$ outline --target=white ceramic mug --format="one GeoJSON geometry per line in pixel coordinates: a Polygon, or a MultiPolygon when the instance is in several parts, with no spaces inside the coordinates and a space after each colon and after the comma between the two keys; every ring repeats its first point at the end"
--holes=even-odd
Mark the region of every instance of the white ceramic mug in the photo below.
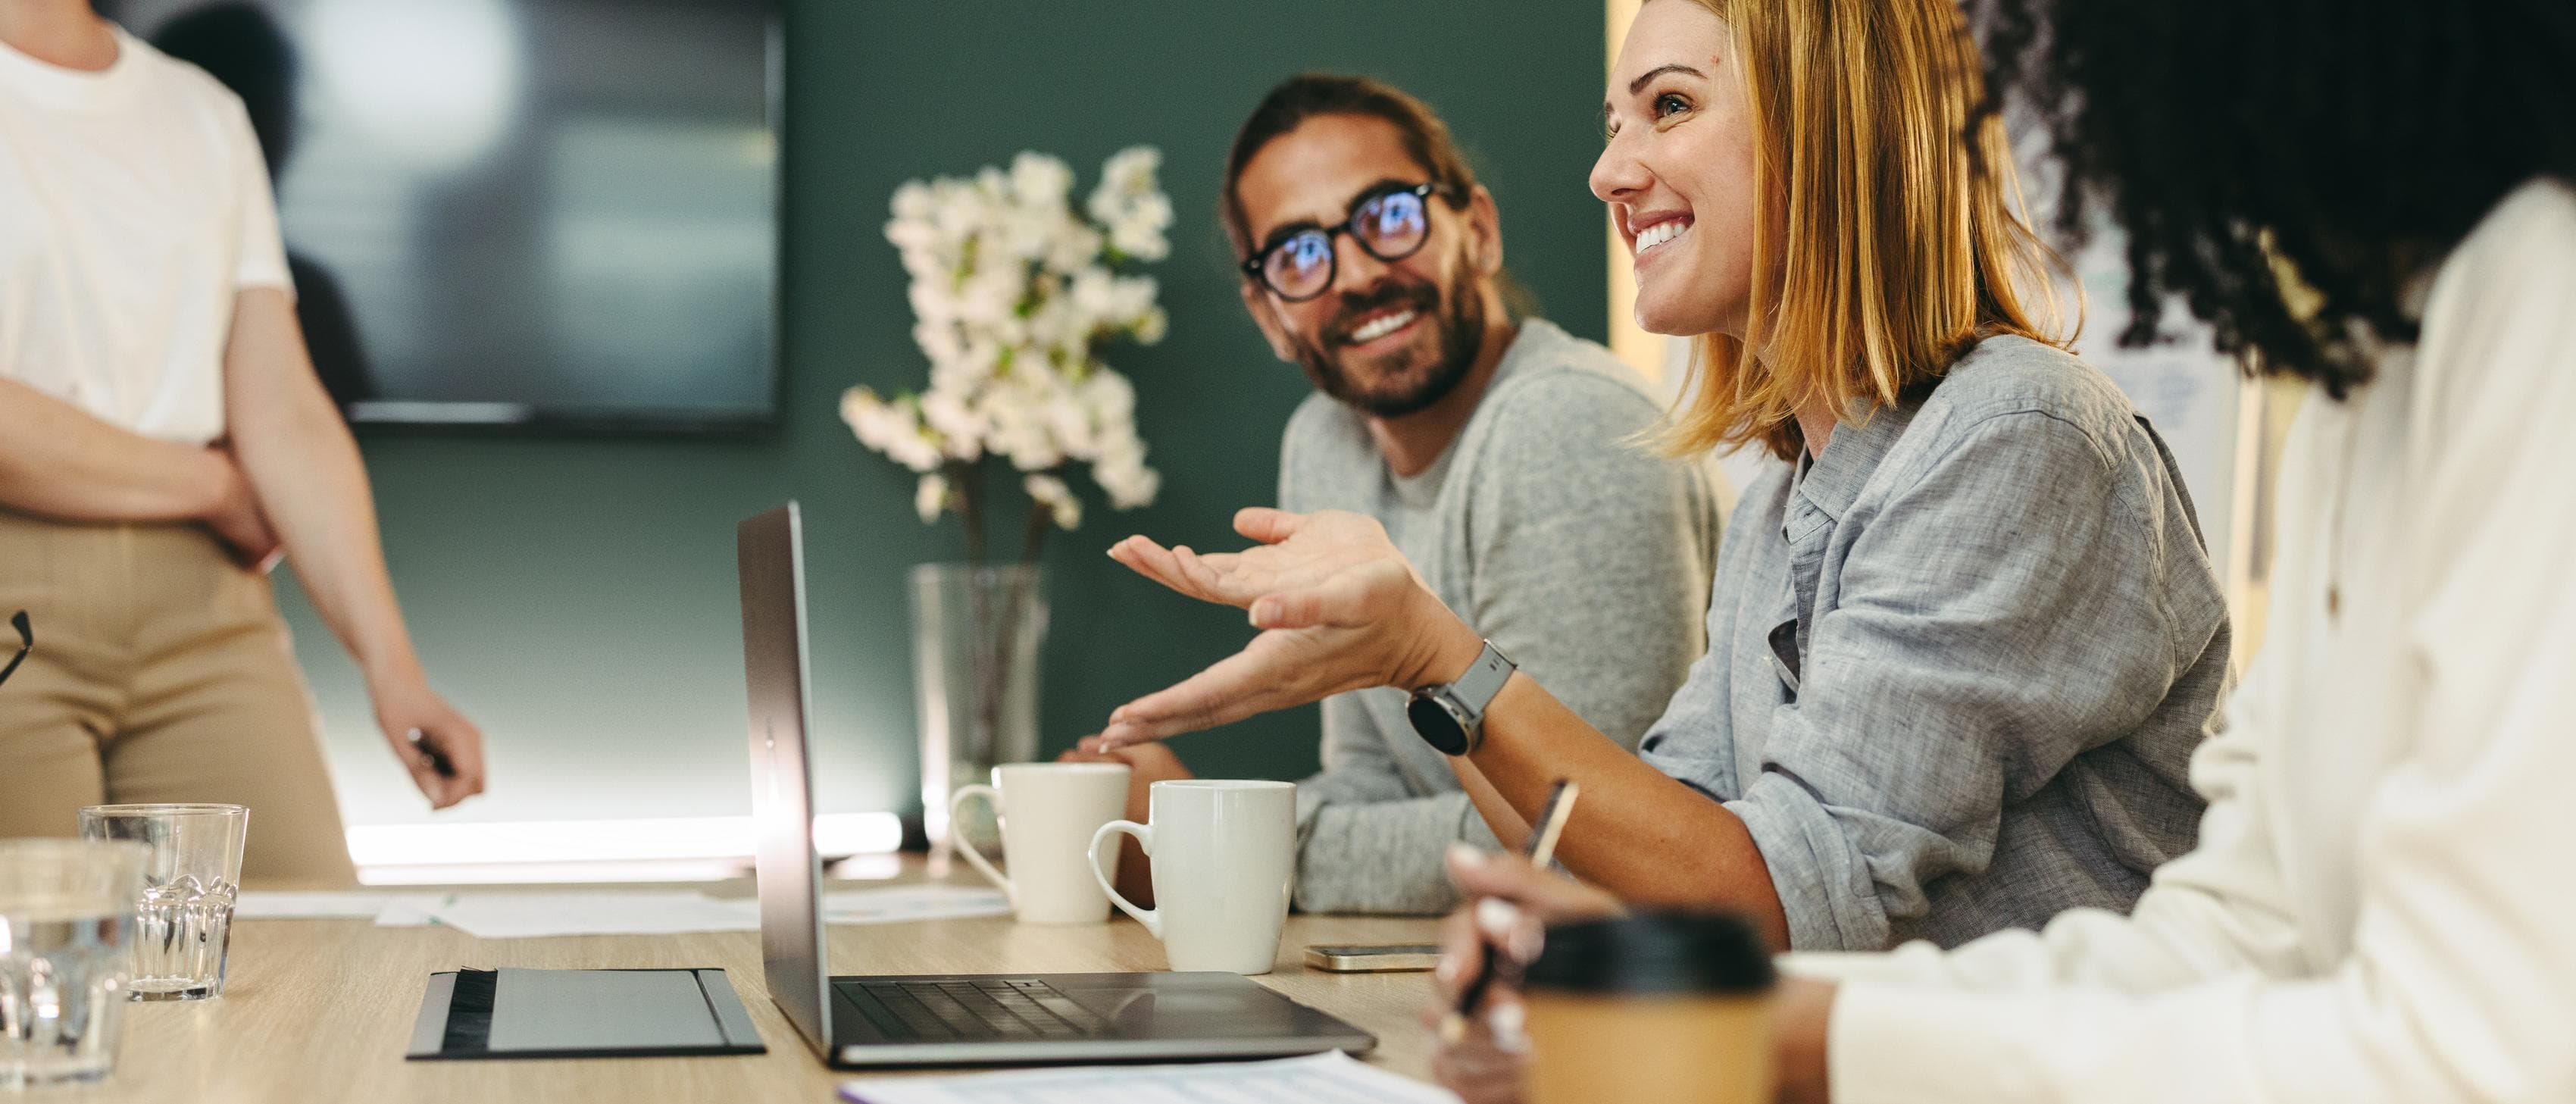
{"type": "Polygon", "coordinates": [[[1170,968],[1177,971],[1228,971],[1252,976],[1272,970],[1289,903],[1295,844],[1295,787],[1284,781],[1191,780],[1156,781],[1149,789],[1149,825],[1119,819],[1101,826],[1090,840],[1089,863],[1093,877],[1110,899],[1165,944],[1170,968]],[[1157,909],[1140,909],[1113,888],[1116,836],[1131,833],[1151,860],[1157,909]],[[1112,849],[1104,865],[1103,848],[1112,849]]]}
{"type": "Polygon", "coordinates": [[[1084,845],[1100,827],[1124,812],[1131,771],[1123,764],[1083,763],[1030,763],[995,766],[991,784],[963,786],[951,796],[951,824],[964,821],[959,811],[970,797],[991,801],[1000,824],[1008,878],[994,868],[969,840],[959,836],[957,850],[969,863],[1004,890],[1020,922],[1035,924],[1098,924],[1108,919],[1108,899],[1091,875],[1084,845]]]}

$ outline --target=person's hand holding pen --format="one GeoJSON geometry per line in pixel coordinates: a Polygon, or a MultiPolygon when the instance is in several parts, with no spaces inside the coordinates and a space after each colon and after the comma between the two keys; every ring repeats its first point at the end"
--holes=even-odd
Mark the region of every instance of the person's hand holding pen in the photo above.
{"type": "Polygon", "coordinates": [[[1443,1040],[1432,1067],[1436,1079],[1468,1104],[1505,1104],[1523,1099],[1526,1043],[1520,995],[1507,979],[1487,983],[1479,1001],[1459,1020],[1461,998],[1478,978],[1490,976],[1489,954],[1501,954],[1522,965],[1534,960],[1542,948],[1546,925],[1617,915],[1623,908],[1611,895],[1549,871],[1518,855],[1485,852],[1464,844],[1452,845],[1445,865],[1467,901],[1442,924],[1442,956],[1435,972],[1438,999],[1423,1010],[1423,1023],[1443,1040]]]}
{"type": "Polygon", "coordinates": [[[394,754],[434,809],[445,809],[485,790],[485,771],[482,735],[478,727],[434,692],[417,673],[370,687],[378,724],[394,754]]]}
{"type": "MultiPolygon", "coordinates": [[[[1505,981],[1489,984],[1475,1012],[1455,1031],[1460,997],[1487,967],[1486,956],[1499,953],[1525,964],[1539,956],[1547,926],[1620,914],[1624,909],[1613,896],[1544,869],[1520,856],[1485,852],[1462,844],[1451,846],[1446,867],[1468,902],[1444,921],[1441,933],[1442,958],[1435,972],[1438,999],[1422,1011],[1423,1024],[1442,1040],[1432,1066],[1435,1079],[1468,1104],[1515,1104],[1525,1098],[1527,1042],[1519,993],[1505,981]]],[[[1828,1099],[1827,1034],[1836,988],[1830,983],[1791,974],[1782,976],[1774,1016],[1776,1096],[1784,1104],[1821,1104],[1828,1099]]]]}

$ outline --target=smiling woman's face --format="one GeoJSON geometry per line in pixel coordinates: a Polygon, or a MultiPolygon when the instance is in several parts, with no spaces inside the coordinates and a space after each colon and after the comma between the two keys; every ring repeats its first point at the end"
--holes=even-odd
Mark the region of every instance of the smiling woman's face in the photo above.
{"type": "Polygon", "coordinates": [[[1711,333],[1742,337],[1749,303],[1753,233],[1761,209],[1755,177],[1754,134],[1728,28],[1713,12],[1688,0],[1649,0],[1632,23],[1611,78],[1604,104],[1607,144],[1589,179],[1594,193],[1609,205],[1618,233],[1631,249],[1637,286],[1635,322],[1650,333],[1687,336],[1711,333]]]}

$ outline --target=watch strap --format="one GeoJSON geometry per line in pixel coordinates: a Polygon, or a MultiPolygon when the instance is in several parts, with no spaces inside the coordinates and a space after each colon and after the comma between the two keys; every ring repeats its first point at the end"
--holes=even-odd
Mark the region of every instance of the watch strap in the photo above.
{"type": "Polygon", "coordinates": [[[1506,683],[1517,666],[1494,644],[1487,639],[1478,657],[1465,674],[1448,684],[1445,688],[1454,701],[1466,711],[1480,727],[1484,712],[1506,683]]]}

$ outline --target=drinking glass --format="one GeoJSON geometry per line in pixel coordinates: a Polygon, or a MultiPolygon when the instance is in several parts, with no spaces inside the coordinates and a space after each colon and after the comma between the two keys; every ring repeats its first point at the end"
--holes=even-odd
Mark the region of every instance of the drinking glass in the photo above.
{"type": "Polygon", "coordinates": [[[113,1069],[130,957],[129,939],[148,851],[138,843],[18,838],[0,841],[0,1092],[103,1078],[113,1069]]]}
{"type": "Polygon", "coordinates": [[[231,919],[238,889],[249,812],[245,806],[214,804],[91,805],[78,811],[83,838],[98,840],[131,840],[148,846],[143,885],[137,906],[131,990],[136,1000],[196,1000],[222,995],[231,919]]]}

